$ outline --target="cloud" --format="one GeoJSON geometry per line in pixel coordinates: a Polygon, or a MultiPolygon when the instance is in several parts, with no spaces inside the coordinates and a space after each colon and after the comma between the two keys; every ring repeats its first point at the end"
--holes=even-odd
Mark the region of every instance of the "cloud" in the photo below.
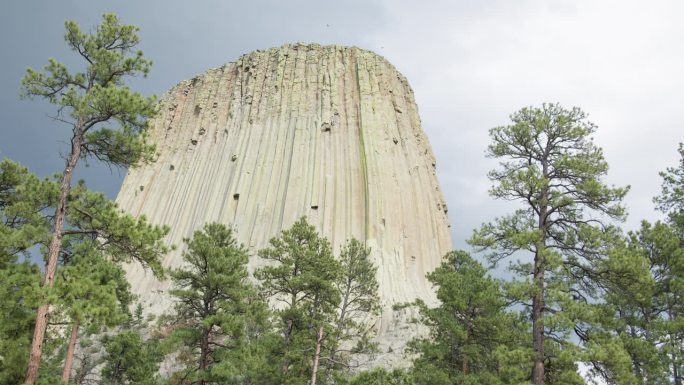
{"type": "MultiPolygon", "coordinates": [[[[195,4],[155,0],[142,4],[124,3],[109,7],[72,1],[33,9],[30,4],[14,3],[0,16],[3,45],[11,48],[12,56],[0,80],[7,90],[16,90],[25,66],[41,66],[48,56],[71,57],[61,44],[62,20],[76,19],[87,27],[97,23],[102,12],[116,11],[124,22],[141,26],[142,48],[155,63],[149,80],[135,79],[134,87],[146,93],[161,94],[176,83],[253,50],[298,41],[356,45],[373,50],[386,57],[408,78],[415,92],[422,120],[436,154],[440,180],[450,208],[455,242],[459,248],[478,224],[512,210],[512,205],[491,200],[486,194],[489,184],[485,173],[496,166],[495,160],[484,158],[489,128],[508,123],[508,115],[522,107],[552,101],[583,108],[599,127],[596,139],[611,166],[607,181],[619,185],[633,185],[626,202],[632,214],[626,226],[633,229],[641,218],[657,219],[650,198],[659,193],[660,179],[657,172],[677,163],[676,144],[684,139],[684,114],[680,113],[684,83],[684,26],[677,17],[684,12],[684,3],[675,1],[652,1],[647,4],[633,1],[456,1],[438,0],[427,3],[404,0],[353,1],[334,3],[298,0],[290,2],[264,1],[229,3],[214,1],[195,4]],[[33,23],[22,22],[30,14],[33,23]]],[[[58,171],[62,164],[56,149],[66,133],[44,128],[54,124],[44,116],[53,111],[37,103],[20,102],[10,91],[2,96],[3,120],[0,153],[18,159],[45,176],[58,171]],[[47,155],[38,159],[29,155],[37,151],[47,155]]],[[[105,173],[95,165],[81,174],[95,187],[114,197],[122,176],[105,173]]]]}
{"type": "Polygon", "coordinates": [[[455,243],[461,248],[473,227],[512,210],[513,204],[492,204],[492,200],[482,199],[484,176],[497,163],[484,157],[490,127],[508,124],[508,115],[524,106],[558,101],[567,107],[580,106],[599,127],[595,141],[603,148],[611,168],[607,181],[617,185],[633,185],[626,202],[631,214],[626,226],[634,229],[642,218],[656,219],[650,197],[659,194],[660,179],[657,172],[676,163],[676,142],[684,140],[684,117],[681,113],[681,91],[684,87],[684,25],[677,20],[684,10],[684,3],[663,1],[645,3],[618,1],[529,1],[516,2],[495,1],[479,2],[432,1],[429,8],[423,3],[404,1],[385,1],[389,21],[386,28],[368,37],[369,45],[378,49],[406,75],[415,91],[423,122],[438,159],[438,171],[452,214],[455,243]]]}

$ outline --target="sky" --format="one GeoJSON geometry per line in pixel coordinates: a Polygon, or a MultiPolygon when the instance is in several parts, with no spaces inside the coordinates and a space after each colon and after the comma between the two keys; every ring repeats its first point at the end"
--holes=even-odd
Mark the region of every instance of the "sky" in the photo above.
{"type": "MultiPolygon", "coordinates": [[[[488,196],[487,172],[496,167],[496,160],[485,158],[489,128],[509,124],[509,115],[525,106],[539,106],[545,102],[558,102],[567,107],[578,106],[589,114],[589,120],[599,126],[594,140],[603,150],[610,167],[606,182],[618,186],[631,185],[631,190],[624,202],[630,213],[622,228],[636,229],[642,219],[655,220],[662,218],[653,208],[652,197],[659,194],[661,179],[657,173],[677,163],[677,145],[684,137],[684,2],[653,0],[648,2],[575,0],[463,1],[359,0],[337,1],[310,0],[234,1],[65,1],[9,0],[0,4],[0,48],[3,56],[0,77],[0,158],[9,157],[44,177],[61,171],[65,162],[59,157],[67,152],[68,128],[50,119],[56,109],[41,101],[19,99],[20,80],[27,67],[41,68],[51,56],[76,69],[82,64],[63,42],[64,20],[75,20],[87,29],[97,24],[104,12],[116,12],[123,23],[140,26],[141,48],[154,63],[149,78],[134,78],[130,86],[146,94],[160,95],[179,82],[252,51],[294,42],[353,45],[374,51],[388,59],[408,79],[415,93],[423,127],[431,142],[437,161],[438,176],[448,204],[455,248],[468,248],[465,241],[478,226],[517,208],[517,203],[497,201],[488,196]]],[[[126,172],[93,163],[77,172],[94,189],[115,197],[126,172]]]]}

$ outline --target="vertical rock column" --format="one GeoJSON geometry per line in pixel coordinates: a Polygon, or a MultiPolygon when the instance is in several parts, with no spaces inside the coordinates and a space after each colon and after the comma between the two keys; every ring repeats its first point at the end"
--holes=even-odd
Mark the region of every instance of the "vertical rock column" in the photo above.
{"type": "MultiPolygon", "coordinates": [[[[161,99],[159,116],[152,122],[151,139],[157,145],[158,161],[129,171],[116,201],[122,208],[136,215],[145,215],[153,223],[171,225],[168,241],[180,247],[166,256],[165,266],[181,265],[182,241],[205,223],[217,221],[234,227],[239,240],[252,250],[251,269],[260,264],[255,252],[304,215],[331,241],[336,251],[351,236],[367,243],[377,266],[383,312],[376,324],[381,353],[376,364],[391,365],[401,364],[404,343],[418,331],[405,320],[406,314],[392,310],[392,305],[420,298],[432,303],[435,297],[424,275],[434,269],[451,246],[446,206],[435,174],[435,158],[421,126],[412,90],[403,76],[384,58],[359,48],[295,44],[246,54],[235,61],[178,84],[161,99]]],[[[127,270],[134,289],[153,313],[163,312],[171,304],[165,293],[169,282],[160,282],[135,265],[127,270]]]]}

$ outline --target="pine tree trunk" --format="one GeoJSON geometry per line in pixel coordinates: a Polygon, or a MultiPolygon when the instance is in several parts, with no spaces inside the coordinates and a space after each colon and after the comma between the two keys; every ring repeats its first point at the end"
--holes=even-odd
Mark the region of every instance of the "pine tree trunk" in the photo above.
{"type": "Polygon", "coordinates": [[[206,374],[209,364],[209,329],[203,326],[202,331],[202,335],[200,343],[201,345],[199,368],[201,378],[198,383],[200,385],[206,385],[206,374]]]}
{"type": "MultiPolygon", "coordinates": [[[[346,320],[347,309],[349,305],[350,287],[350,282],[347,282],[347,287],[345,291],[345,295],[342,302],[340,314],[336,326],[336,331],[339,337],[342,333],[343,326],[346,320]]],[[[326,365],[325,372],[326,382],[331,384],[336,362],[335,362],[338,345],[335,345],[331,350],[329,358],[330,365],[326,365]]],[[[339,344],[339,341],[335,342],[339,344]]]]}
{"type": "Polygon", "coordinates": [[[317,378],[317,374],[319,363],[321,345],[323,338],[323,325],[319,329],[318,333],[316,346],[313,364],[311,380],[311,385],[316,385],[317,378]]]}
{"type": "Polygon", "coordinates": [[[90,362],[90,358],[88,355],[84,355],[76,372],[74,376],[74,381],[75,385],[82,385],[85,381],[88,375],[91,371],[93,369],[90,362]]]}
{"type": "Polygon", "coordinates": [[[73,325],[66,354],[65,360],[62,377],[62,383],[68,384],[70,376],[73,363],[76,344],[78,337],[79,322],[75,321],[73,325]]]}
{"type": "Polygon", "coordinates": [[[284,375],[287,375],[289,368],[289,357],[288,359],[289,351],[289,345],[291,334],[293,330],[293,320],[289,319],[291,320],[287,320],[287,328],[285,333],[284,350],[284,359],[282,367],[282,371],[284,375]]]}
{"type": "MultiPolygon", "coordinates": [[[[470,338],[473,333],[474,325],[473,321],[476,316],[477,310],[475,307],[470,313],[470,317],[467,321],[467,325],[466,332],[464,340],[464,347],[469,343],[470,338]]],[[[462,363],[462,373],[467,376],[469,372],[469,358],[467,354],[464,353],[462,363]]]]}
{"type": "MultiPolygon", "coordinates": [[[[640,363],[637,356],[635,352],[630,352],[630,356],[632,363],[632,370],[634,374],[641,383],[645,382],[643,377],[644,377],[642,372],[640,363]]],[[[635,340],[639,338],[633,326],[628,326],[630,335],[635,340]]],[[[621,318],[624,318],[624,314],[620,314],[621,318]]]]}
{"type": "Polygon", "coordinates": [[[462,365],[462,373],[465,375],[467,375],[469,370],[468,357],[469,356],[465,355],[463,356],[462,365]]]}
{"type": "MultiPolygon", "coordinates": [[[[682,377],[679,371],[678,353],[678,349],[676,341],[676,335],[669,334],[669,339],[671,347],[671,357],[672,373],[672,377],[674,381],[674,385],[682,385],[682,377]]],[[[677,317],[673,315],[672,306],[669,306],[668,311],[668,319],[672,322],[677,317]]]]}
{"type": "Polygon", "coordinates": [[[682,377],[679,372],[678,367],[678,363],[675,355],[673,351],[672,356],[672,370],[674,382],[675,385],[682,385],[682,377]]]}
{"type": "Polygon", "coordinates": [[[544,385],[544,337],[543,314],[544,298],[543,300],[544,284],[544,274],[543,269],[537,261],[537,257],[535,257],[535,269],[534,280],[537,287],[537,291],[534,296],[533,301],[533,349],[535,353],[533,372],[533,385],[544,385]]]}
{"type": "MultiPolygon", "coordinates": [[[[58,258],[61,247],[62,235],[66,214],[67,199],[71,189],[71,182],[73,175],[74,169],[80,157],[81,146],[83,138],[82,129],[80,122],[74,129],[75,133],[71,141],[71,152],[66,166],[63,172],[59,196],[54,216],[53,236],[49,246],[45,271],[41,285],[43,287],[52,287],[54,283],[58,258]]],[[[35,325],[25,382],[24,383],[28,385],[33,385],[37,380],[41,359],[43,343],[47,326],[47,320],[50,303],[42,303],[37,310],[35,325]]]]}
{"type": "MultiPolygon", "coordinates": [[[[536,287],[536,289],[533,299],[533,312],[532,316],[533,326],[533,349],[535,353],[532,379],[534,385],[544,385],[545,379],[545,372],[544,361],[545,357],[544,348],[544,298],[545,292],[544,281],[545,263],[546,241],[548,189],[544,188],[541,195],[541,205],[539,209],[538,229],[540,233],[540,239],[535,250],[533,279],[536,287]]],[[[545,162],[543,165],[543,175],[547,177],[547,166],[545,162]]]]}
{"type": "MultiPolygon", "coordinates": [[[[289,364],[290,366],[289,357],[289,351],[290,339],[294,329],[294,322],[291,318],[286,321],[287,326],[284,333],[284,342],[283,363],[281,368],[283,375],[287,375],[289,371],[289,364]]],[[[297,295],[292,293],[289,305],[289,309],[295,309],[297,304],[297,295]]],[[[298,276],[297,272],[297,268],[295,266],[295,272],[293,272],[293,276],[298,276]]]]}

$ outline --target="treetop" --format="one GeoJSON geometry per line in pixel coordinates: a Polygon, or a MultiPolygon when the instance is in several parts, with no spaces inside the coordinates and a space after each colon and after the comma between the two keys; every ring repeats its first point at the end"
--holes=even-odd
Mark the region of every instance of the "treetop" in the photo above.
{"type": "Polygon", "coordinates": [[[135,166],[141,161],[145,162],[153,160],[154,146],[146,142],[147,120],[156,113],[156,96],[145,97],[125,85],[125,78],[139,74],[147,76],[152,63],[146,59],[140,50],[133,52],[134,47],[139,43],[138,27],[120,24],[116,14],[104,14],[102,23],[90,33],[84,33],[76,22],[67,20],[65,38],[69,47],[84,59],[86,67],[83,71],[72,71],[52,57],[42,71],[28,68],[22,81],[21,96],[27,98],[40,97],[59,107],[54,119],[73,127],[74,136],[78,137],[81,157],[93,157],[108,164],[119,167],[135,166]]]}

